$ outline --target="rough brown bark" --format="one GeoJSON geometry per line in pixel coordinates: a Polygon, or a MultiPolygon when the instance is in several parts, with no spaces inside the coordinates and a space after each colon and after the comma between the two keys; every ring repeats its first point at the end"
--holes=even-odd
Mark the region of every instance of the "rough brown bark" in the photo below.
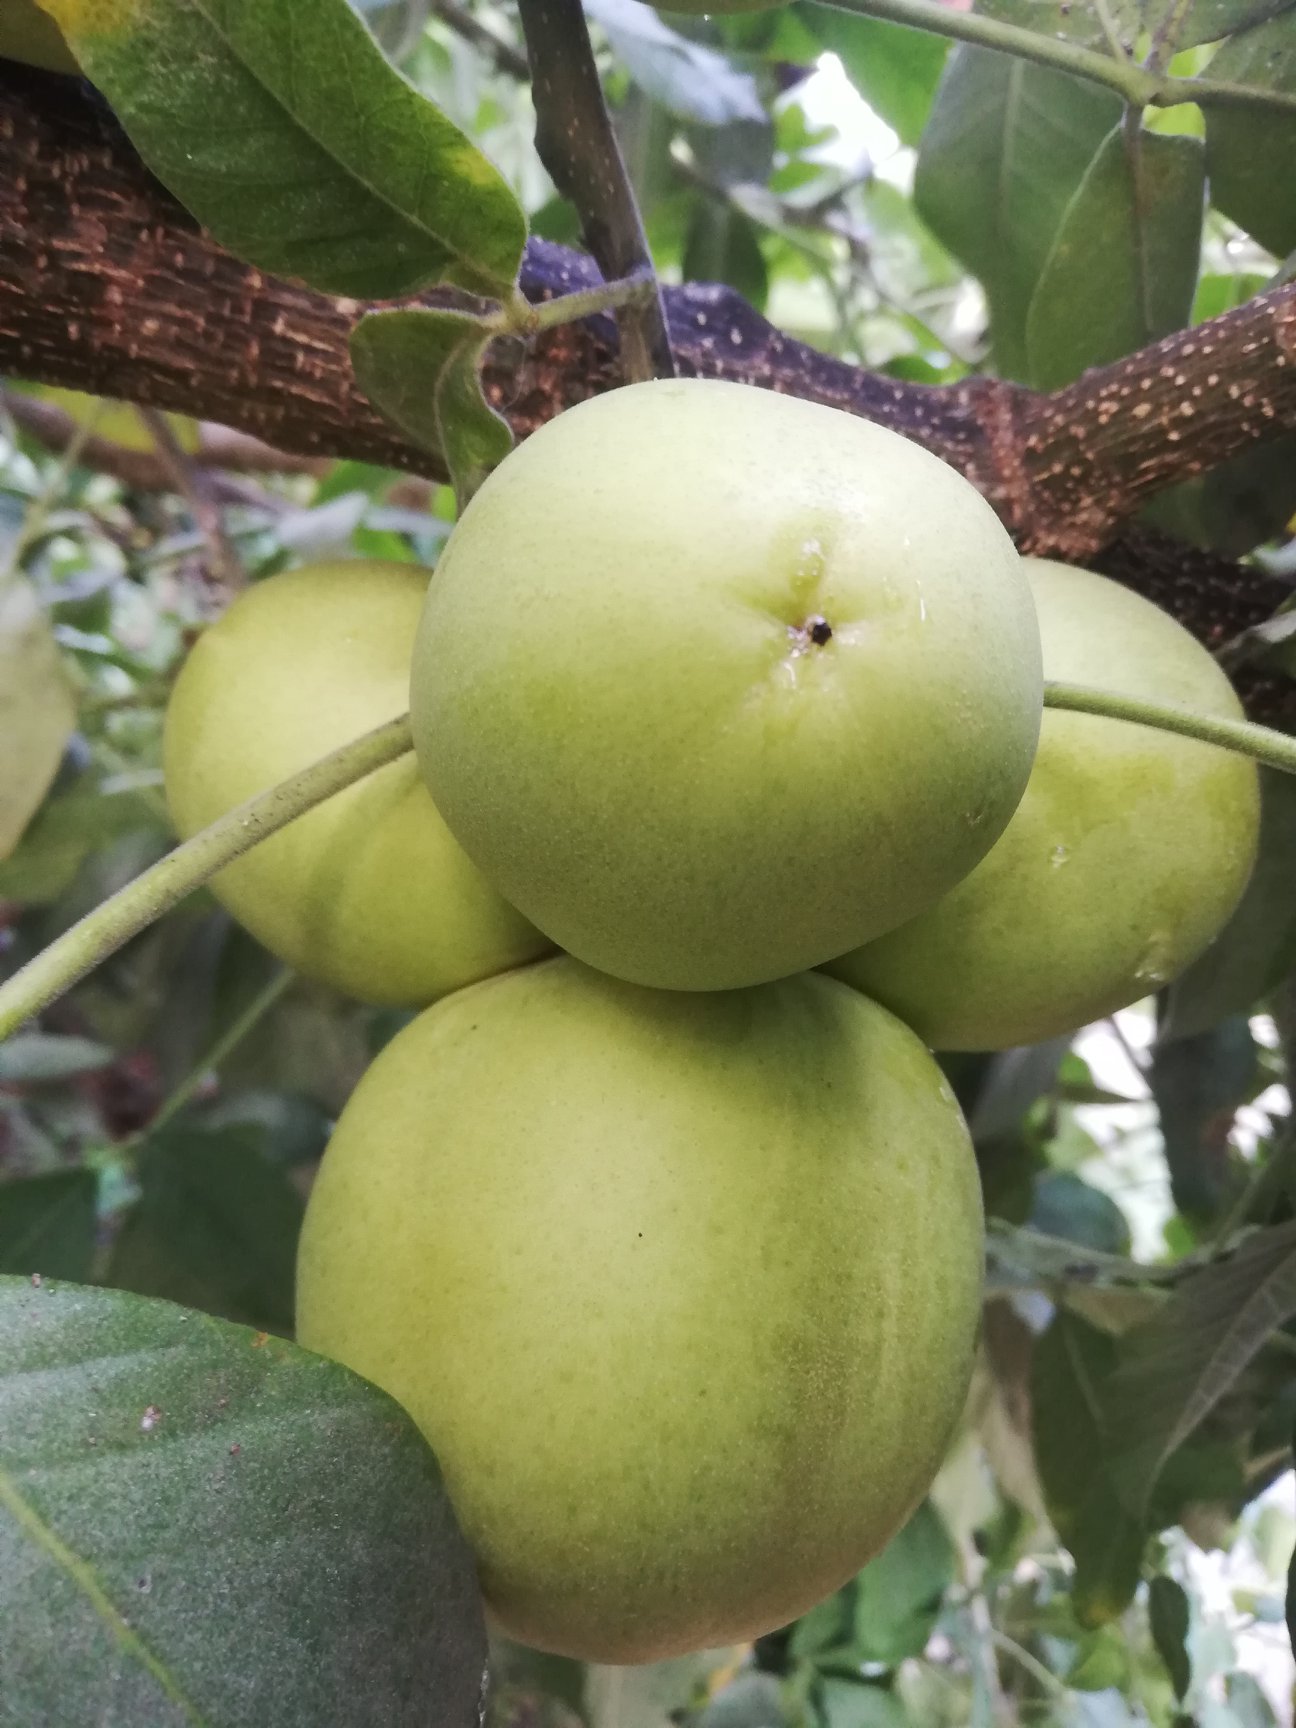
{"type": "MultiPolygon", "coordinates": [[[[436,458],[411,446],[379,417],[355,386],[346,349],[349,331],[364,308],[261,275],[217,247],[143,169],[106,109],[87,87],[0,62],[0,370],[39,381],[65,384],[223,423],[298,456],[352,456],[429,476],[442,473],[436,458]]],[[[1048,396],[990,379],[927,388],[865,371],[814,351],[777,331],[728,289],[693,285],[666,292],[672,340],[682,371],[743,380],[849,409],[906,434],[957,466],[985,493],[1025,550],[1104,565],[1168,605],[1206,640],[1215,643],[1267,615],[1289,590],[1229,563],[1122,530],[1121,525],[1156,491],[1296,426],[1296,284],[1259,297],[1234,313],[1167,340],[1048,396]]],[[[618,381],[615,335],[609,322],[552,330],[533,344],[498,343],[488,365],[487,386],[521,437],[563,407],[618,381]]],[[[564,249],[532,243],[522,285],[536,299],[594,280],[591,261],[564,249]]]]}

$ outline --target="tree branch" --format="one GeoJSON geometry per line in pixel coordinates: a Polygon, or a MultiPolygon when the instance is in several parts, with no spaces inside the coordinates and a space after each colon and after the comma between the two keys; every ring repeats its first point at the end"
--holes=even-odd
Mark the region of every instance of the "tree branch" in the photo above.
{"type": "MultiPolygon", "coordinates": [[[[363,307],[259,274],[217,247],[143,169],[110,115],[75,83],[0,64],[0,373],[75,387],[220,422],[308,462],[341,455],[441,479],[441,466],[379,417],[354,384],[346,340],[363,307]]],[[[930,388],[852,367],[780,333],[727,288],[693,285],[664,292],[672,343],[681,371],[742,381],[824,402],[876,421],[919,442],[963,472],[988,498],[1024,549],[1103,567],[1163,604],[1213,645],[1266,618],[1291,591],[1281,582],[1124,526],[1156,491],[1296,427],[1296,284],[1269,291],[1236,311],[1155,345],[1048,397],[989,378],[930,388]]],[[[613,321],[601,317],[496,345],[486,369],[487,389],[520,437],[574,402],[622,381],[613,321]]],[[[527,297],[540,302],[599,283],[599,270],[581,254],[533,241],[520,278],[527,297]]]]}
{"type": "MultiPolygon", "coordinates": [[[[556,186],[576,206],[586,244],[607,281],[640,276],[656,284],[655,269],[632,186],[604,98],[581,0],[519,0],[519,15],[527,47],[537,120],[535,145],[556,186]]],[[[658,290],[640,306],[623,308],[619,318],[626,374],[631,380],[673,376],[675,369],[664,309],[658,290]]]]}

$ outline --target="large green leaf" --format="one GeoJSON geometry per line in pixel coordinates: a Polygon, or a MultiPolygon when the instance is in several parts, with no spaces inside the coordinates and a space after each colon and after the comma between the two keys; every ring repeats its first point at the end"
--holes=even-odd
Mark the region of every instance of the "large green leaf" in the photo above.
{"type": "Polygon", "coordinates": [[[1072,1599],[1075,1616],[1084,1626],[1109,1622],[1129,1604],[1139,1580],[1144,1542],[1143,1520],[1132,1516],[1122,1503],[1109,1469],[1107,1436],[1103,1424],[1102,1389],[1115,1364],[1115,1346],[1112,1339],[1070,1313],[1058,1312],[1036,1346],[1032,1372],[1032,1420],[1036,1465],[1051,1520],[1076,1562],[1072,1599]]]}
{"type": "Polygon", "coordinates": [[[419,1728],[474,1728],[485,1655],[484,1629],[472,1568],[429,1449],[396,1404],[347,1370],[289,1345],[179,1308],[115,1293],[0,1279],[0,1723],[5,1728],[419,1728]]]}
{"type": "Polygon", "coordinates": [[[61,667],[59,652],[48,621],[28,581],[0,573],[0,758],[0,860],[10,857],[50,786],[76,722],[76,703],[61,667]]]}
{"type": "Polygon", "coordinates": [[[91,0],[44,0],[92,80],[103,90],[149,167],[223,244],[262,269],[303,280],[322,291],[368,298],[395,298],[453,272],[502,289],[514,280],[526,235],[525,217],[507,183],[464,134],[396,72],[346,0],[91,0]]]}
{"type": "Polygon", "coordinates": [[[1206,1266],[1188,1277],[1150,1321],[1124,1335],[1119,1366],[1102,1389],[1103,1430],[1108,1439],[1112,1476],[1126,1509],[1137,1516],[1147,1505],[1162,1465],[1228,1392],[1274,1331],[1296,1312],[1296,1221],[1254,1232],[1231,1256],[1206,1266]]]}
{"type": "MultiPolygon", "coordinates": [[[[1296,176],[1291,169],[1296,156],[1296,116],[1272,113],[1261,107],[1211,106],[1207,111],[1207,151],[1212,203],[1280,257],[1296,246],[1296,176]]],[[[1210,66],[1211,78],[1275,91],[1296,92],[1296,6],[1288,6],[1279,15],[1228,40],[1210,66]]]]}
{"type": "Polygon", "coordinates": [[[178,1122],[148,1143],[139,1160],[140,1199],[117,1239],[106,1281],[139,1294],[167,1297],[215,1314],[283,1332],[291,1330],[296,1245],[303,1205],[285,1170],[263,1155],[259,1131],[247,1125],[205,1130],[178,1122]]]}
{"type": "Polygon", "coordinates": [[[0,1183],[0,1274],[82,1280],[89,1276],[95,1247],[97,1179],[90,1171],[78,1170],[0,1183]]]}
{"type": "Polygon", "coordinates": [[[1110,362],[1188,323],[1197,274],[1204,206],[1204,155],[1200,141],[1186,136],[1142,131],[1131,141],[1120,124],[1109,133],[1067,206],[1032,298],[1027,318],[1027,350],[1032,382],[1045,389],[1072,382],[1085,368],[1110,362]]]}
{"type": "Polygon", "coordinates": [[[1026,345],[1027,313],[1054,238],[1073,193],[1122,111],[1118,97],[1094,84],[996,52],[960,46],[950,55],[919,154],[914,195],[920,213],[938,237],[982,282],[989,302],[993,350],[1000,374],[1030,382],[1026,345]]]}

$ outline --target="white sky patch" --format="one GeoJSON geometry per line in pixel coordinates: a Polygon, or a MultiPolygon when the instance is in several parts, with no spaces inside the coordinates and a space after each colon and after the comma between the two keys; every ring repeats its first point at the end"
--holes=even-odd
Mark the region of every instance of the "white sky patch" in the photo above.
{"type": "Polygon", "coordinates": [[[880,176],[907,191],[912,179],[914,152],[902,147],[897,134],[866,102],[849,79],[837,54],[827,53],[818,59],[814,73],[796,87],[790,98],[801,105],[812,127],[834,127],[837,137],[812,152],[814,158],[837,167],[850,175],[863,175],[870,167],[880,176]]]}

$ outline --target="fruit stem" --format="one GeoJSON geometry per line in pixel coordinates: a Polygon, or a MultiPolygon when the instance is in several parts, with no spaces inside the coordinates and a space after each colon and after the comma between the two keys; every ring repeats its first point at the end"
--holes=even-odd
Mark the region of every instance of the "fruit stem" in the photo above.
{"type": "Polygon", "coordinates": [[[1044,686],[1044,708],[1090,714],[1142,725],[1185,736],[1248,756],[1258,763],[1296,775],[1296,738],[1255,723],[1200,713],[1177,704],[1156,702],[1103,690],[1046,680],[1044,686]]]}
{"type": "Polygon", "coordinates": [[[412,740],[408,713],[358,738],[231,811],[181,845],[79,921],[0,987],[0,1041],[9,1035],[222,868],[317,805],[411,750],[412,740]]]}

